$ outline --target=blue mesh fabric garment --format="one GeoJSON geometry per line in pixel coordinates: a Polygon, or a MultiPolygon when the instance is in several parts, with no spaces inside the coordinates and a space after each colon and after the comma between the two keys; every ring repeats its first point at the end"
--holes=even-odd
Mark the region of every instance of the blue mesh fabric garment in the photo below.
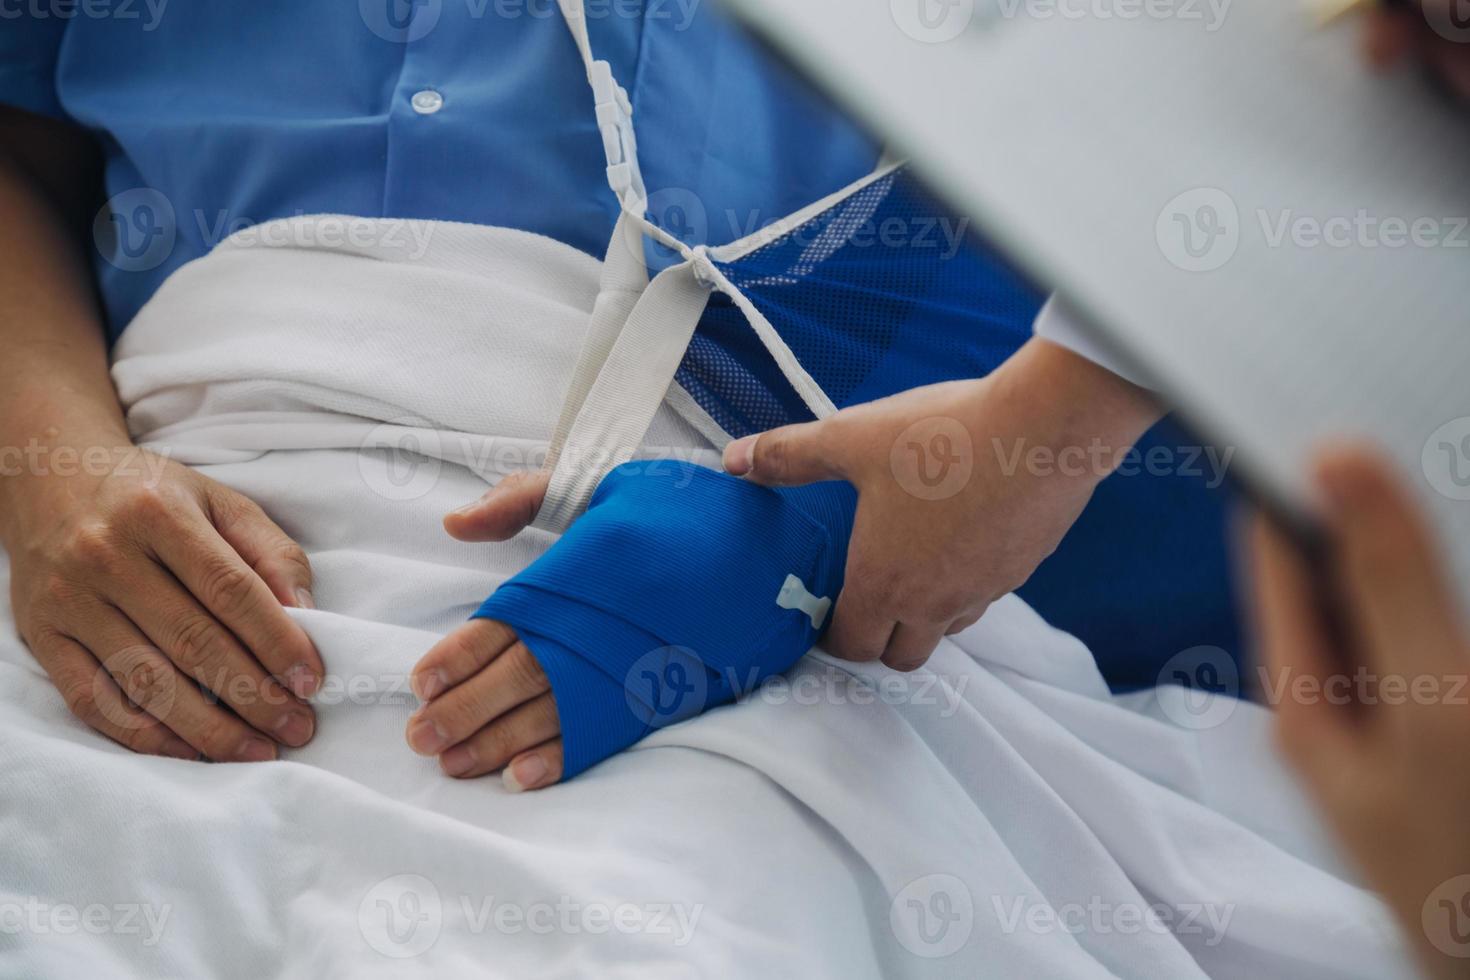
{"type": "MultiPolygon", "coordinates": [[[[719,268],[770,322],[838,408],[925,384],[987,375],[1029,338],[1042,298],[997,255],[900,170],[831,208],[788,235],[719,268]]],[[[1109,683],[1121,689],[1151,686],[1172,654],[1206,644],[1239,657],[1240,633],[1226,547],[1227,488],[1183,465],[1193,439],[1167,420],[1139,441],[1139,456],[1160,450],[1182,463],[1173,473],[1118,474],[1105,481],[1065,541],[1020,593],[1052,623],[1082,638],[1094,652],[1109,683]]],[[[732,302],[716,294],[675,377],[720,426],[735,437],[812,417],[732,302]]]]}
{"type": "MultiPolygon", "coordinates": [[[[967,223],[938,207],[912,180],[897,172],[879,179],[781,238],[733,262],[716,265],[775,327],[801,364],[839,408],[925,384],[986,375],[1027,339],[1043,297],[993,254],[967,239],[967,223]]],[[[736,437],[811,417],[737,308],[718,293],[712,301],[675,378],[722,428],[736,437]]]]}

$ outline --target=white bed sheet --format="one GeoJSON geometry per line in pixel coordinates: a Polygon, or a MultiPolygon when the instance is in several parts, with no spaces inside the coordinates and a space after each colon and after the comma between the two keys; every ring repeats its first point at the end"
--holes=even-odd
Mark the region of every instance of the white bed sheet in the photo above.
{"type": "MultiPolygon", "coordinates": [[[[536,531],[499,546],[454,543],[439,528],[441,513],[472,498],[523,450],[544,444],[595,287],[597,262],[533,236],[441,225],[426,255],[401,259],[360,248],[223,248],[176,274],[125,335],[115,373],[136,433],[258,501],[311,554],[319,611],[297,612],[329,668],[315,741],[274,764],[212,765],[134,756],[74,721],[4,614],[0,637],[0,975],[23,977],[1160,977],[1384,977],[1409,974],[1383,906],[1347,879],[1269,748],[1264,710],[1239,703],[1208,729],[1177,724],[1179,688],[1146,697],[1110,697],[1086,648],[1008,597],[909,678],[809,654],[782,685],[658,734],[564,786],[512,796],[494,778],[454,782],[407,749],[401,732],[414,704],[402,678],[425,649],[552,541],[536,531]],[[382,449],[409,430],[429,456],[382,449]]],[[[709,458],[697,435],[666,414],[649,438],[690,458],[709,458]]]]}

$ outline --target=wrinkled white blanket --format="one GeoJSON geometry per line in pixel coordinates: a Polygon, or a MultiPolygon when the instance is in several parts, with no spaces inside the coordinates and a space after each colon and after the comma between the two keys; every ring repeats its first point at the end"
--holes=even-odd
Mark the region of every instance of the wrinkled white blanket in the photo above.
{"type": "MultiPolygon", "coordinates": [[[[493,778],[457,783],[405,748],[402,731],[414,703],[402,679],[424,649],[551,542],[537,531],[503,545],[461,545],[442,534],[439,516],[543,452],[595,294],[599,262],[542,238],[469,226],[425,224],[421,238],[358,219],[298,218],[251,230],[175,274],[123,337],[114,373],[136,435],[257,500],[312,556],[319,611],[298,612],[330,670],[314,742],[273,765],[211,765],[133,756],[75,722],[7,622],[0,645],[0,974],[9,977],[1070,977],[1389,977],[1407,972],[1381,905],[1346,879],[1269,750],[1263,710],[1227,705],[1211,728],[1181,727],[1166,688],[1157,697],[1111,698],[1085,648],[1009,597],[910,677],[810,655],[780,684],[657,735],[566,785],[515,797],[493,778]]],[[[713,460],[707,444],[669,412],[648,439],[687,460],[713,460]]]]}

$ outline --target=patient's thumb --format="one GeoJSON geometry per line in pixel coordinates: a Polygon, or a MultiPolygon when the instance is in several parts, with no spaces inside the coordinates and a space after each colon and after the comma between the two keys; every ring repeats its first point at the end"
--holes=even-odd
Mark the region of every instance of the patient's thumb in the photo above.
{"type": "Polygon", "coordinates": [[[550,474],[548,470],[517,472],[505,477],[478,499],[447,514],[443,521],[446,531],[455,538],[464,541],[499,541],[509,539],[526,527],[535,517],[543,501],[549,484],[550,474]]]}
{"type": "Polygon", "coordinates": [[[822,420],[782,427],[739,439],[728,444],[723,454],[723,466],[728,473],[768,486],[794,486],[842,477],[840,470],[830,459],[830,449],[822,420]]]}

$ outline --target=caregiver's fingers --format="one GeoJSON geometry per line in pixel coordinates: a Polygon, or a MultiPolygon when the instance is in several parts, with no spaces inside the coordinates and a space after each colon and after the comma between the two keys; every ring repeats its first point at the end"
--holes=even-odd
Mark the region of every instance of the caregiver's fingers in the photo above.
{"type": "MultiPolygon", "coordinates": [[[[225,540],[204,512],[177,513],[165,531],[152,537],[147,545],[212,618],[229,630],[253,659],[303,698],[318,690],[324,671],[320,657],[301,626],[288,617],[276,596],[244,558],[225,540]]],[[[194,629],[207,632],[197,621],[194,629]]]]}
{"type": "Polygon", "coordinates": [[[1364,56],[1372,68],[1379,71],[1393,69],[1410,57],[1422,62],[1448,94],[1462,101],[1470,97],[1470,54],[1462,40],[1442,35],[1445,28],[1458,30],[1461,21],[1457,6],[1462,0],[1418,0],[1414,3],[1390,9],[1378,4],[1367,14],[1362,41],[1364,56]]]}
{"type": "Polygon", "coordinates": [[[1461,34],[1465,25],[1461,0],[1418,0],[1419,10],[1413,12],[1418,23],[1416,36],[1418,53],[1443,88],[1452,96],[1463,102],[1470,97],[1470,53],[1461,34]]]}
{"type": "Polygon", "coordinates": [[[1456,606],[1429,530],[1412,501],[1382,460],[1366,450],[1342,449],[1321,456],[1317,466],[1317,481],[1327,501],[1329,526],[1335,540],[1351,616],[1361,636],[1363,651],[1373,667],[1384,672],[1410,673],[1464,671],[1465,654],[1460,645],[1461,630],[1455,614],[1456,606]]]}
{"type": "Polygon", "coordinates": [[[1463,42],[1440,37],[1436,34],[1428,39],[1425,57],[1443,87],[1463,104],[1470,99],[1470,57],[1463,42]]]}
{"type": "Polygon", "coordinates": [[[1267,516],[1258,514],[1253,517],[1250,527],[1253,573],[1251,580],[1253,595],[1252,610],[1263,664],[1274,674],[1288,674],[1297,671],[1322,678],[1333,658],[1326,648],[1326,636],[1314,607],[1311,574],[1292,545],[1267,516]]]}
{"type": "Polygon", "coordinates": [[[870,662],[883,658],[899,618],[893,611],[901,608],[898,578],[892,565],[876,555],[871,548],[869,530],[872,518],[859,503],[845,567],[844,584],[836,600],[830,627],[822,643],[823,649],[839,658],[856,662],[870,662]]]}
{"type": "Polygon", "coordinates": [[[445,515],[443,525],[451,536],[462,541],[475,542],[508,540],[534,521],[545,497],[551,476],[549,469],[533,471],[518,471],[503,478],[480,498],[445,515]]]}
{"type": "Polygon", "coordinates": [[[1412,11],[1391,9],[1376,4],[1365,12],[1362,42],[1363,53],[1370,66],[1376,70],[1382,71],[1392,68],[1413,50],[1416,42],[1415,37],[1418,26],[1418,15],[1412,11]]]}
{"type": "Polygon", "coordinates": [[[563,741],[558,737],[517,756],[506,766],[502,774],[503,786],[512,793],[535,789],[554,784],[561,779],[564,771],[564,760],[563,741]]]}
{"type": "Polygon", "coordinates": [[[1251,608],[1257,639],[1258,653],[1269,678],[1268,690],[1283,690],[1287,696],[1275,706],[1278,736],[1284,751],[1300,765],[1311,765],[1314,759],[1329,757],[1344,747],[1341,741],[1352,734],[1352,718],[1326,698],[1292,699],[1290,692],[1297,677],[1310,677],[1320,685],[1326,683],[1333,663],[1338,659],[1327,646],[1327,635],[1321,625],[1311,574],[1289,540],[1265,516],[1254,516],[1250,530],[1253,573],[1251,577],[1253,596],[1251,608]]]}
{"type": "Polygon", "coordinates": [[[139,753],[192,760],[199,758],[200,752],[158,720],[128,703],[118,686],[92,655],[74,640],[53,631],[49,631],[32,642],[32,647],[71,712],[86,725],[125,747],[139,753]]]}
{"type": "MultiPolygon", "coordinates": [[[[185,674],[215,694],[250,726],[283,743],[297,747],[309,741],[314,732],[314,713],[265,672],[260,663],[241,646],[232,633],[161,567],[149,562],[136,567],[125,584],[118,585],[111,600],[129,620],[185,674]]],[[[118,638],[118,648],[128,644],[126,638],[118,638]]],[[[218,718],[207,724],[217,727],[218,718]]]]}
{"type": "Polygon", "coordinates": [[[793,486],[846,477],[843,462],[845,448],[840,439],[841,432],[828,419],[782,427],[733,441],[726,446],[722,459],[726,472],[763,485],[772,486],[793,486]]]}
{"type": "Polygon", "coordinates": [[[951,636],[956,635],[971,627],[981,619],[985,612],[981,611],[957,618],[945,631],[945,636],[951,636]]]}
{"type": "Polygon", "coordinates": [[[421,755],[435,755],[462,741],[487,724],[529,700],[550,690],[550,685],[541,667],[524,644],[517,642],[474,676],[430,701],[410,719],[406,735],[410,747],[421,755]]]}
{"type": "Polygon", "coordinates": [[[895,627],[881,659],[883,663],[895,670],[909,672],[925,664],[946,632],[945,626],[938,624],[899,622],[895,627]]]}
{"type": "Polygon", "coordinates": [[[517,641],[515,632],[506,624],[488,618],[476,618],[459,627],[436,643],[414,666],[410,679],[410,687],[421,700],[428,701],[473,676],[517,641]]]}
{"type": "Polygon", "coordinates": [[[475,732],[463,741],[444,751],[440,757],[441,768],[447,775],[463,778],[477,777],[500,769],[521,753],[559,735],[560,731],[555,701],[548,692],[519,706],[475,732]]]}
{"type": "MultiPolygon", "coordinates": [[[[886,650],[897,623],[892,617],[879,612],[876,602],[858,587],[848,584],[839,595],[833,613],[831,626],[822,645],[827,652],[841,659],[858,662],[868,662],[880,659],[886,650]]],[[[847,582],[852,583],[853,579],[850,573],[847,582]]]]}

